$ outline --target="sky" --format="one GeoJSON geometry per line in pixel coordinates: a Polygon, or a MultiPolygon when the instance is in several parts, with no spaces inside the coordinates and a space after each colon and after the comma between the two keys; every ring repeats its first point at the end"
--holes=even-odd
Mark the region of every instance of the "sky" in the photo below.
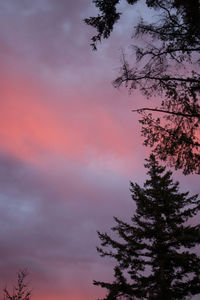
{"type": "MultiPolygon", "coordinates": [[[[116,89],[111,85],[120,70],[120,57],[123,48],[128,47],[132,30],[140,15],[144,16],[148,13],[142,6],[136,5],[134,9],[127,9],[123,2],[121,8],[124,12],[122,19],[115,29],[110,39],[103,42],[94,53],[89,45],[93,30],[83,23],[83,19],[97,13],[90,0],[33,0],[0,0],[0,149],[0,288],[13,286],[19,269],[27,268],[33,300],[92,300],[104,295],[104,291],[92,285],[93,280],[109,280],[112,276],[112,261],[101,259],[95,249],[98,244],[97,230],[108,231],[113,224],[113,215],[123,219],[128,219],[134,210],[129,191],[129,180],[142,184],[145,178],[144,159],[148,157],[149,150],[143,147],[137,115],[130,110],[136,108],[146,101],[138,91],[130,95],[126,89],[116,89]]],[[[197,179],[191,176],[185,177],[177,173],[176,177],[181,178],[183,187],[189,189],[194,193],[198,192],[197,179]]]]}

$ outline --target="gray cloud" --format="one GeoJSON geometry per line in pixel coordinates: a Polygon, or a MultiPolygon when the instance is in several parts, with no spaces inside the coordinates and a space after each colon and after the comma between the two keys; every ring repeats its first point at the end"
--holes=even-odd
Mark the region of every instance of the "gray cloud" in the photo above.
{"type": "Polygon", "coordinates": [[[64,273],[72,293],[73,279],[73,272],[77,272],[77,277],[85,283],[89,284],[91,270],[99,261],[96,251],[97,239],[96,230],[106,228],[112,221],[112,215],[118,212],[119,205],[124,213],[129,206],[128,200],[122,201],[124,195],[122,191],[125,181],[114,174],[111,182],[105,174],[98,174],[86,169],[83,174],[83,167],[69,162],[67,170],[60,167],[60,174],[51,174],[46,176],[35,168],[17,159],[2,153],[0,157],[0,223],[0,263],[1,267],[0,276],[4,282],[11,279],[18,268],[27,267],[32,273],[34,284],[41,290],[54,281],[54,291],[62,288],[59,283],[64,273]],[[42,283],[46,282],[42,288],[42,283]]]}

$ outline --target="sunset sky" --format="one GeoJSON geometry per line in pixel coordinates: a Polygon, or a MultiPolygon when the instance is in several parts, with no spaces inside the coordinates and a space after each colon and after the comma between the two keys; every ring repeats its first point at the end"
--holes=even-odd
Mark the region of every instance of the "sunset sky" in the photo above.
{"type": "MultiPolygon", "coordinates": [[[[112,261],[101,259],[95,249],[98,244],[97,230],[106,231],[113,225],[113,215],[123,219],[128,219],[134,209],[129,192],[129,180],[142,184],[146,175],[143,165],[149,150],[143,147],[137,115],[132,113],[131,109],[141,107],[145,100],[138,91],[130,95],[126,89],[115,90],[111,83],[119,73],[121,50],[133,42],[130,38],[133,27],[141,15],[145,16],[147,12],[141,4],[127,10],[124,2],[120,7],[124,13],[122,20],[117,25],[111,38],[101,44],[95,53],[89,45],[94,30],[83,23],[82,19],[97,13],[90,0],[0,0],[0,102],[0,255],[0,288],[12,286],[15,281],[17,270],[27,268],[30,274],[29,279],[34,300],[89,300],[96,299],[104,294],[101,288],[92,286],[93,279],[106,280],[112,277],[112,261]]],[[[181,186],[194,192],[198,192],[197,178],[191,176],[185,177],[175,174],[175,178],[182,178],[181,186]]]]}

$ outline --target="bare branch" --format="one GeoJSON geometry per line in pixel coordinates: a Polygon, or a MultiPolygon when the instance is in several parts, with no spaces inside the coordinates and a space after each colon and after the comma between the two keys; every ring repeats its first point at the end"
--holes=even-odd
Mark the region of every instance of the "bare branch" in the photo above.
{"type": "Polygon", "coordinates": [[[161,109],[153,108],[138,108],[140,109],[132,110],[132,112],[135,112],[150,111],[165,113],[173,115],[185,117],[190,118],[196,118],[200,119],[200,115],[198,114],[195,115],[182,113],[181,112],[177,112],[169,111],[161,109]]]}
{"type": "Polygon", "coordinates": [[[161,77],[151,76],[147,74],[143,76],[134,77],[134,73],[132,77],[128,77],[124,79],[121,80],[124,81],[134,81],[132,80],[138,81],[144,79],[154,80],[163,81],[176,81],[188,83],[196,83],[200,84],[200,79],[191,78],[191,77],[186,78],[165,76],[164,75],[161,77]]]}

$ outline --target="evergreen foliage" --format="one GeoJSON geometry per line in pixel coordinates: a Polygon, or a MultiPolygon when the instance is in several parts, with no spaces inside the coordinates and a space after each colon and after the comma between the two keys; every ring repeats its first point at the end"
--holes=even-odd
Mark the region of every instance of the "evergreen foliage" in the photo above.
{"type": "Polygon", "coordinates": [[[162,300],[171,300],[186,299],[187,296],[195,295],[200,293],[200,257],[194,252],[194,247],[200,244],[200,232],[198,224],[195,226],[191,225],[191,218],[199,212],[200,208],[200,200],[198,200],[198,195],[190,196],[188,192],[183,193],[179,192],[179,183],[172,180],[172,173],[159,165],[154,155],[151,155],[145,166],[148,170],[148,178],[142,188],[136,183],[131,183],[130,189],[133,201],[136,203],[136,211],[131,220],[131,225],[115,217],[116,225],[111,229],[119,237],[115,239],[105,233],[98,232],[101,243],[101,247],[96,248],[102,257],[107,256],[113,258],[116,262],[114,269],[114,281],[111,283],[100,281],[94,281],[94,285],[100,286],[107,289],[108,293],[104,300],[122,299],[131,300],[135,299],[162,300]]]}

